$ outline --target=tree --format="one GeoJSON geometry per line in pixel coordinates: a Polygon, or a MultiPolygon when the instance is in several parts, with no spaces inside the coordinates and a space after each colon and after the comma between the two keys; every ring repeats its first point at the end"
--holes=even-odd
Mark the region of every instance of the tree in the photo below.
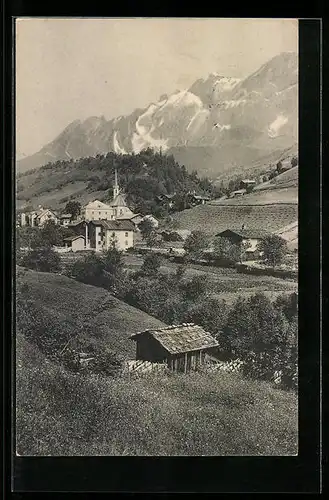
{"type": "Polygon", "coordinates": [[[185,242],[183,247],[186,253],[190,258],[194,259],[198,259],[202,257],[204,250],[208,249],[209,242],[209,238],[204,232],[195,230],[189,235],[185,242]]]}
{"type": "Polygon", "coordinates": [[[298,161],[297,157],[293,157],[291,160],[291,167],[294,167],[298,165],[298,161]]]}
{"type": "Polygon", "coordinates": [[[239,297],[229,313],[223,333],[223,341],[227,344],[234,355],[246,361],[249,374],[270,378],[276,370],[282,369],[282,359],[287,347],[287,335],[289,324],[281,312],[277,310],[271,302],[264,294],[260,293],[248,298],[239,297]]]}
{"type": "Polygon", "coordinates": [[[99,255],[97,255],[93,252],[89,253],[84,257],[75,261],[72,266],[70,270],[70,275],[78,281],[88,284],[99,286],[103,286],[107,283],[104,277],[104,263],[99,255]]]}
{"type": "Polygon", "coordinates": [[[186,299],[194,301],[206,295],[209,289],[209,284],[205,276],[194,276],[191,280],[183,282],[180,287],[183,292],[186,299]]]}
{"type": "Polygon", "coordinates": [[[278,172],[280,173],[282,169],[282,162],[280,161],[276,164],[277,172],[278,172]]]}
{"type": "Polygon", "coordinates": [[[30,250],[27,254],[23,256],[20,262],[20,265],[37,271],[48,272],[55,272],[60,270],[61,266],[61,261],[59,255],[50,248],[46,247],[47,248],[39,248],[30,250]]]}
{"type": "Polygon", "coordinates": [[[225,301],[214,298],[208,298],[204,301],[204,297],[201,301],[195,303],[187,309],[183,317],[183,321],[189,322],[193,322],[205,328],[206,330],[219,338],[221,344],[221,348],[224,349],[223,340],[221,337],[220,333],[225,323],[226,313],[226,306],[225,301]]]}
{"type": "Polygon", "coordinates": [[[79,214],[80,216],[81,210],[81,206],[80,202],[76,201],[69,201],[66,205],[64,211],[64,213],[73,215],[72,216],[72,219],[76,219],[79,214]]]}
{"type": "Polygon", "coordinates": [[[41,241],[42,246],[61,246],[63,243],[63,235],[62,228],[56,224],[51,220],[45,223],[40,231],[41,241]]]}
{"type": "Polygon", "coordinates": [[[122,252],[113,247],[104,252],[101,256],[101,261],[103,265],[103,273],[106,280],[106,288],[114,292],[120,292],[125,278],[124,271],[124,262],[122,252]]]}
{"type": "Polygon", "coordinates": [[[297,317],[298,313],[298,296],[296,292],[289,294],[283,294],[278,296],[275,301],[274,305],[278,310],[282,311],[285,316],[289,321],[293,321],[297,317]]]}
{"type": "Polygon", "coordinates": [[[284,239],[277,235],[273,234],[266,237],[259,242],[258,247],[259,252],[262,252],[264,260],[269,264],[274,267],[281,262],[282,262],[283,258],[287,251],[287,244],[284,239]]]}
{"type": "Polygon", "coordinates": [[[240,245],[233,243],[227,238],[219,237],[214,239],[214,254],[217,259],[225,261],[232,263],[238,263],[241,259],[241,249],[240,245]]]}
{"type": "Polygon", "coordinates": [[[147,255],[144,260],[141,268],[141,272],[145,275],[152,276],[154,276],[158,274],[160,269],[162,260],[160,256],[154,253],[150,253],[152,254],[147,255]]]}
{"type": "Polygon", "coordinates": [[[141,233],[143,240],[148,240],[154,230],[154,227],[152,222],[148,219],[143,219],[138,225],[138,227],[141,233]]]}

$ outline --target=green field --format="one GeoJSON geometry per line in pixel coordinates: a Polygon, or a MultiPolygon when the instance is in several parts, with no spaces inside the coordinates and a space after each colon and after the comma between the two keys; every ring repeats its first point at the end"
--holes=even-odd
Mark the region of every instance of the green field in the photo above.
{"type": "Polygon", "coordinates": [[[16,418],[17,452],[21,455],[71,456],[78,455],[151,455],[281,455],[297,455],[298,402],[295,394],[275,389],[267,383],[244,380],[239,376],[230,374],[150,375],[134,380],[105,378],[101,376],[73,374],[47,360],[36,348],[19,336],[17,344],[17,407],[16,418]]]}

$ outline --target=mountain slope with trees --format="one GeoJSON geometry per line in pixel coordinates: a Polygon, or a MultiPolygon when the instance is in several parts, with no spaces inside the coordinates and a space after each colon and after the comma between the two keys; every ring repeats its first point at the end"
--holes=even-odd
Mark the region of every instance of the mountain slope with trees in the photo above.
{"type": "Polygon", "coordinates": [[[184,165],[179,165],[172,155],[168,155],[148,149],[136,154],[130,154],[124,155],[113,153],[74,160],[58,161],[54,163],[49,163],[37,170],[18,175],[17,182],[17,206],[25,206],[32,205],[36,207],[41,199],[49,200],[46,205],[56,208],[63,208],[69,200],[79,201],[82,205],[95,198],[108,203],[112,198],[112,188],[114,180],[114,172],[117,168],[120,187],[127,195],[127,202],[136,212],[151,213],[161,216],[161,209],[155,200],[156,196],[163,194],[172,194],[183,195],[190,191],[195,191],[199,194],[206,194],[214,198],[220,195],[220,188],[213,185],[206,177],[200,178],[196,172],[189,173],[184,165]],[[62,196],[68,187],[71,191],[70,196],[62,196]]]}

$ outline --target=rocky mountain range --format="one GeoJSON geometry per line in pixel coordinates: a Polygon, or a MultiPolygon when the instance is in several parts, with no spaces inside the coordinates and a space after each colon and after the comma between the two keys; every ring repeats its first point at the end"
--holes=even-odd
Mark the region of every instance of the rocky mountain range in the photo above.
{"type": "Polygon", "coordinates": [[[91,117],[83,121],[77,119],[64,129],[62,133],[38,152],[17,162],[17,172],[23,172],[59,160],[75,159],[113,151],[117,153],[137,153],[146,148],[150,148],[173,154],[176,160],[190,169],[196,169],[199,173],[215,178],[223,172],[238,168],[240,165],[249,166],[276,152],[281,156],[283,151],[297,145],[298,133],[297,111],[298,107],[298,58],[296,53],[281,53],[266,63],[254,73],[242,80],[212,73],[205,79],[197,80],[189,89],[162,96],[158,102],[152,103],[145,109],[137,109],[128,116],[122,116],[109,120],[104,117],[91,117]]]}

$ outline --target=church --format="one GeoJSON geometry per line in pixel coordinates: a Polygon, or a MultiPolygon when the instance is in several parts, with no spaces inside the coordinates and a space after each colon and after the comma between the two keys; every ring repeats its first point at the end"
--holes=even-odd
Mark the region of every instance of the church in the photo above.
{"type": "Polygon", "coordinates": [[[121,191],[118,182],[117,170],[115,170],[115,180],[113,188],[113,199],[108,205],[98,200],[95,200],[87,204],[82,210],[81,214],[83,219],[87,221],[98,220],[115,220],[119,218],[122,219],[128,219],[133,218],[134,214],[127,205],[126,201],[125,196],[121,191]]]}

